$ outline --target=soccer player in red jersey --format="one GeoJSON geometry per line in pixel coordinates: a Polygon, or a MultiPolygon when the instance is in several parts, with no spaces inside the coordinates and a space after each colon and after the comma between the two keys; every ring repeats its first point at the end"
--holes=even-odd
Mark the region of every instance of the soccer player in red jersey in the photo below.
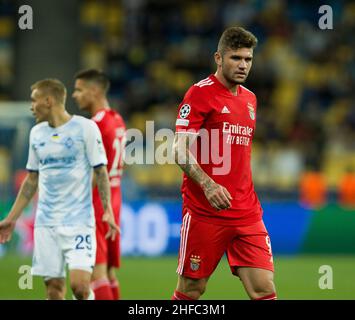
{"type": "MultiPolygon", "coordinates": [[[[107,75],[99,70],[89,69],[77,73],[75,77],[75,88],[73,96],[81,110],[85,110],[89,112],[101,131],[104,146],[108,161],[107,167],[110,179],[112,206],[118,226],[120,219],[121,197],[121,190],[120,185],[123,166],[123,161],[125,142],[125,124],[120,114],[110,108],[106,95],[110,85],[107,75]]],[[[99,196],[97,186],[93,191],[93,200],[96,222],[96,234],[97,242],[96,263],[92,277],[92,287],[95,293],[95,300],[115,300],[120,299],[120,287],[114,270],[120,267],[120,258],[119,235],[114,241],[105,238],[107,226],[102,221],[103,208],[99,196]]]]}
{"type": "Polygon", "coordinates": [[[225,30],[219,41],[217,51],[214,56],[217,67],[216,73],[190,87],[179,107],[179,112],[176,122],[176,131],[173,149],[176,161],[184,173],[182,188],[183,208],[183,217],[178,265],[178,282],[172,300],[197,299],[204,293],[209,278],[217,266],[224,253],[226,253],[232,274],[240,278],[250,299],[276,300],[276,292],[273,280],[273,259],[269,236],[262,219],[262,208],[253,187],[251,168],[251,145],[255,130],[257,100],[253,92],[243,86],[252,65],[253,51],[257,44],[257,39],[252,33],[240,27],[232,27],[225,30]]]}

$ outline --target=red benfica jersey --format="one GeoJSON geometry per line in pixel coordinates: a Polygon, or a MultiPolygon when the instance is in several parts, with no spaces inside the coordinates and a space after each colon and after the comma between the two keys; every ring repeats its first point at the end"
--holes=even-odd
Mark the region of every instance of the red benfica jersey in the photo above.
{"type": "Polygon", "coordinates": [[[125,124],[121,116],[117,112],[112,109],[105,108],[98,111],[92,118],[98,126],[102,135],[103,142],[107,157],[108,162],[107,167],[109,175],[111,187],[119,187],[122,174],[123,165],[123,161],[125,142],[125,124]]]}
{"type": "Polygon", "coordinates": [[[188,212],[198,219],[224,225],[245,225],[257,222],[262,218],[262,209],[254,189],[251,170],[251,149],[252,141],[255,131],[257,102],[256,97],[251,91],[238,84],[237,95],[233,95],[213,74],[189,88],[180,106],[176,124],[176,132],[189,132],[189,134],[198,134],[196,141],[190,148],[202,169],[217,183],[225,187],[232,196],[231,208],[218,211],[210,205],[201,187],[184,174],[182,188],[183,205],[184,213],[188,212]]]}

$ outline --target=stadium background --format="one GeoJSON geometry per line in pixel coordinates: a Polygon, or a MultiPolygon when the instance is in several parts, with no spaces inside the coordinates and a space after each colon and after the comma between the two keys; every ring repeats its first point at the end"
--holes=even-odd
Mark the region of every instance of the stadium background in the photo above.
{"type": "MultiPolygon", "coordinates": [[[[256,136],[253,145],[253,175],[256,188],[264,208],[264,218],[271,237],[276,267],[275,281],[280,299],[355,299],[355,166],[354,49],[355,4],[347,1],[327,1],[333,10],[333,30],[321,30],[317,24],[321,16],[318,11],[323,1],[226,1],[129,0],[115,1],[20,1],[0,0],[0,218],[6,215],[20,184],[27,157],[28,133],[34,122],[29,111],[29,86],[40,78],[57,77],[67,85],[69,97],[73,87],[73,74],[81,68],[96,67],[105,70],[111,79],[110,102],[122,114],[129,128],[139,128],[145,135],[146,121],[154,120],[155,130],[174,127],[177,106],[187,88],[214,71],[213,55],[221,32],[228,26],[240,25],[252,31],[259,39],[252,71],[246,84],[258,96],[258,118],[256,136]],[[18,26],[18,9],[24,3],[33,8],[33,30],[20,30],[18,26]],[[333,289],[320,289],[319,280],[322,275],[319,268],[324,265],[332,266],[333,273],[333,289]]],[[[137,165],[126,165],[122,184],[124,201],[122,216],[122,269],[118,272],[124,299],[168,299],[177,282],[175,273],[181,217],[180,191],[181,173],[175,165],[137,165]]],[[[41,279],[35,279],[33,290],[20,290],[18,286],[20,265],[31,264],[33,209],[30,205],[19,222],[12,242],[0,247],[0,299],[43,299],[41,279]]],[[[247,299],[239,281],[233,281],[224,260],[210,281],[205,299],[247,299]]],[[[70,112],[79,113],[70,96],[67,105],[70,112]]],[[[150,142],[155,137],[147,135],[144,142],[150,142]]]]}

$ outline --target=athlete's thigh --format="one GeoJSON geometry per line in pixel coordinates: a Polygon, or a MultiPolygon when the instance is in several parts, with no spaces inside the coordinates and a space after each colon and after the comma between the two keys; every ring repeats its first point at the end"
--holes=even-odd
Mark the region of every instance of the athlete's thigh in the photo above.
{"type": "Polygon", "coordinates": [[[34,232],[34,247],[32,269],[32,274],[44,277],[53,278],[65,278],[65,263],[63,254],[60,242],[58,242],[57,227],[50,227],[44,226],[42,227],[35,227],[34,232]]]}
{"type": "Polygon", "coordinates": [[[84,285],[89,286],[91,281],[91,272],[79,269],[72,269],[69,271],[69,275],[71,287],[73,287],[76,285],[84,285]]]}
{"type": "Polygon", "coordinates": [[[121,189],[119,188],[111,188],[111,203],[115,220],[118,225],[119,225],[120,221],[121,206],[122,200],[121,189]]]}
{"type": "Polygon", "coordinates": [[[237,267],[246,267],[257,268],[274,271],[273,260],[270,238],[262,220],[251,225],[240,227],[236,227],[236,236],[230,244],[227,251],[227,257],[233,274],[237,275],[237,267]]]}
{"type": "Polygon", "coordinates": [[[237,274],[241,280],[248,294],[250,295],[254,292],[275,292],[275,287],[273,283],[274,275],[273,271],[265,269],[248,267],[239,267],[235,270],[237,274]]]}
{"type": "Polygon", "coordinates": [[[101,220],[97,220],[96,223],[96,230],[95,228],[96,236],[96,260],[95,264],[107,264],[108,260],[108,239],[106,239],[106,235],[109,229],[107,223],[106,223],[101,220]]]}
{"type": "Polygon", "coordinates": [[[227,248],[232,236],[232,229],[225,226],[216,225],[200,221],[196,219],[188,212],[184,215],[181,230],[181,234],[179,256],[179,261],[177,271],[178,274],[188,278],[198,279],[207,278],[211,275],[217,266],[220,260],[227,248]]]}
{"type": "Polygon", "coordinates": [[[108,239],[107,240],[107,253],[108,251],[107,263],[108,267],[110,267],[119,268],[120,264],[120,236],[118,235],[117,234],[114,240],[108,239]]]}
{"type": "Polygon", "coordinates": [[[106,235],[109,229],[107,223],[106,223],[102,221],[102,217],[104,213],[104,210],[102,206],[101,201],[97,195],[96,197],[94,192],[93,202],[95,214],[96,228],[95,227],[96,237],[96,259],[95,264],[104,264],[106,265],[108,261],[108,249],[106,235]]]}
{"type": "MultiPolygon", "coordinates": [[[[110,239],[106,239],[107,245],[107,263],[108,267],[110,267],[119,268],[120,264],[120,234],[117,234],[114,240],[113,241],[110,239]]],[[[121,192],[119,188],[113,188],[112,191],[112,206],[115,218],[116,223],[120,226],[120,221],[121,199],[121,192]]]]}
{"type": "Polygon", "coordinates": [[[63,226],[58,228],[60,235],[60,241],[62,245],[65,261],[68,265],[69,270],[79,270],[86,271],[92,273],[93,268],[95,264],[96,249],[95,228],[88,226],[63,226]]]}

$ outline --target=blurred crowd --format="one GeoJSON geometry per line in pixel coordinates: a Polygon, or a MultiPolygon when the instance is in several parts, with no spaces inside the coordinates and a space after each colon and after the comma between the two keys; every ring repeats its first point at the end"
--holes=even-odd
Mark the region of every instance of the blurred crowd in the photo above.
{"type": "Polygon", "coordinates": [[[15,64],[14,66],[15,52],[15,34],[16,26],[15,15],[16,13],[14,3],[10,1],[6,0],[0,0],[0,100],[7,100],[11,99],[12,86],[14,83],[14,73],[15,64]]]}
{"type": "MultiPolygon", "coordinates": [[[[84,0],[80,2],[81,48],[81,68],[96,67],[107,71],[112,82],[110,97],[113,105],[123,114],[129,128],[140,128],[144,133],[146,120],[155,120],[155,130],[162,128],[174,128],[177,106],[186,91],[191,85],[215,71],[213,57],[219,37],[226,27],[238,25],[250,30],[258,37],[259,43],[254,55],[254,66],[245,86],[256,94],[258,99],[258,118],[256,134],[253,146],[253,173],[256,186],[260,189],[293,190],[300,185],[305,174],[312,172],[321,174],[328,189],[337,189],[344,175],[355,172],[355,108],[354,104],[355,62],[354,56],[355,2],[345,1],[327,1],[333,12],[333,30],[321,30],[318,25],[321,14],[317,11],[323,3],[319,1],[274,0],[270,1],[254,0],[185,1],[177,0],[146,0],[98,1],[84,0]]],[[[154,186],[165,185],[164,190],[175,190],[182,180],[179,171],[174,165],[133,166],[127,166],[126,184],[140,184],[142,192],[155,190],[154,186]]],[[[11,54],[4,54],[3,47],[7,45],[1,39],[0,46],[0,93],[6,92],[7,69],[11,64],[11,54]]],[[[0,31],[5,22],[3,16],[0,20],[0,31]]],[[[5,38],[1,30],[0,38],[5,38]]]]}

